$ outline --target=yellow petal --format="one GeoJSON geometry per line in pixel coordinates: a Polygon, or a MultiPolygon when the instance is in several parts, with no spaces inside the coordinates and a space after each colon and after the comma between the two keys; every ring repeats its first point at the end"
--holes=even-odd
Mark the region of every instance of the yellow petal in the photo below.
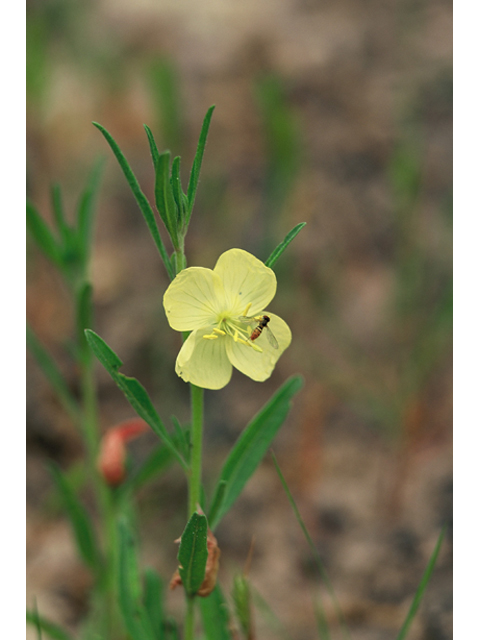
{"type": "Polygon", "coordinates": [[[176,374],[186,382],[190,382],[199,387],[210,389],[220,389],[227,385],[232,375],[232,367],[226,353],[225,345],[227,338],[220,335],[217,340],[204,339],[203,335],[211,333],[211,329],[203,329],[194,332],[187,338],[178,355],[176,363],[176,374]]]}
{"type": "Polygon", "coordinates": [[[224,301],[223,287],[220,278],[212,270],[200,267],[190,267],[180,272],[169,286],[164,295],[163,301],[166,314],[170,326],[176,331],[190,331],[213,325],[224,301]]]}
{"type": "Polygon", "coordinates": [[[269,312],[265,312],[270,318],[269,327],[274,335],[278,343],[278,349],[273,348],[270,344],[266,334],[266,329],[264,329],[261,335],[255,340],[255,344],[262,349],[262,353],[257,352],[252,348],[230,339],[227,343],[226,348],[228,358],[232,365],[246,375],[256,381],[263,381],[269,378],[280,356],[283,352],[290,344],[292,336],[290,329],[283,319],[269,312]]]}
{"type": "Polygon", "coordinates": [[[225,292],[225,301],[226,309],[234,315],[242,315],[247,305],[251,303],[249,315],[256,315],[270,303],[276,293],[276,277],[273,271],[251,254],[241,249],[231,249],[222,254],[219,258],[213,272],[221,278],[225,292]]]}

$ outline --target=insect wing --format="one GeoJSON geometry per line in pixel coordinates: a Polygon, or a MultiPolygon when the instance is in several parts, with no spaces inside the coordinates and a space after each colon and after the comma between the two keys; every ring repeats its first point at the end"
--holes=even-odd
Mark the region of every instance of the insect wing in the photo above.
{"type": "Polygon", "coordinates": [[[252,317],[246,316],[239,316],[238,319],[240,322],[248,324],[253,324],[257,322],[256,318],[253,315],[252,317]]]}
{"type": "Polygon", "coordinates": [[[277,341],[274,335],[267,325],[264,328],[265,333],[266,333],[269,344],[275,349],[278,349],[279,346],[277,341]]]}

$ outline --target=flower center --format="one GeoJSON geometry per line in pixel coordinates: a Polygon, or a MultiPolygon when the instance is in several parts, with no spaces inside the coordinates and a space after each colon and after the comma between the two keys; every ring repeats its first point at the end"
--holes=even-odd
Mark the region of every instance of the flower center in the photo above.
{"type": "Polygon", "coordinates": [[[251,340],[251,330],[247,329],[250,325],[254,325],[256,321],[254,317],[250,318],[246,316],[251,306],[250,302],[246,308],[243,316],[237,316],[222,312],[217,318],[216,324],[213,328],[212,333],[203,336],[204,339],[215,340],[221,337],[230,337],[236,342],[251,348],[258,352],[262,353],[263,351],[260,347],[251,340]]]}

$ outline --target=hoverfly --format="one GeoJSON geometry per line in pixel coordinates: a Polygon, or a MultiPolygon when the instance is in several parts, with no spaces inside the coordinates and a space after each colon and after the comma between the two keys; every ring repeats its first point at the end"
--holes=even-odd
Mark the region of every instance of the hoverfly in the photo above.
{"type": "Polygon", "coordinates": [[[274,335],[268,326],[267,326],[270,321],[270,317],[266,315],[261,316],[241,316],[238,318],[240,322],[251,324],[257,322],[258,324],[253,330],[250,336],[250,340],[253,341],[257,339],[261,335],[264,329],[269,343],[274,349],[278,349],[278,343],[274,335]]]}

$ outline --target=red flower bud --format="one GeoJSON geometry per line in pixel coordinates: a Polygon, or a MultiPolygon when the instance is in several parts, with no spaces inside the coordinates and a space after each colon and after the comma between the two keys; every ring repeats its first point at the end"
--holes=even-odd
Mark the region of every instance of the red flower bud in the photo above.
{"type": "Polygon", "coordinates": [[[125,479],[126,443],[149,429],[148,425],[143,420],[137,419],[132,419],[110,428],[103,437],[100,446],[100,451],[97,462],[98,469],[104,478],[107,484],[111,486],[118,486],[125,479]]]}

